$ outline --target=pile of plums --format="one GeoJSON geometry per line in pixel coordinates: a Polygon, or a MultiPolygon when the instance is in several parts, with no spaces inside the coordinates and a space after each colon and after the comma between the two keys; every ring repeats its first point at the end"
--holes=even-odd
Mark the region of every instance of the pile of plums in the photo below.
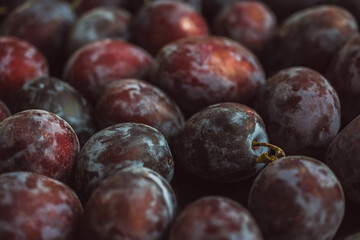
{"type": "Polygon", "coordinates": [[[0,0],[0,239],[9,240],[279,240],[360,240],[360,3],[356,0],[62,0],[0,0]]]}

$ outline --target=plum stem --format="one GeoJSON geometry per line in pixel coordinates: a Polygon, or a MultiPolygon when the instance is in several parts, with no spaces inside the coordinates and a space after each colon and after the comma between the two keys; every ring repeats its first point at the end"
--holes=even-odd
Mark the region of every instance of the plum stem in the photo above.
{"type": "Polygon", "coordinates": [[[71,7],[73,10],[74,10],[79,7],[80,3],[81,5],[82,0],[74,0],[73,2],[72,0],[71,7]]]}
{"type": "Polygon", "coordinates": [[[0,6],[0,15],[4,15],[8,13],[9,9],[8,7],[4,6],[0,6]]]}
{"type": "Polygon", "coordinates": [[[256,147],[263,146],[267,147],[275,151],[275,154],[273,155],[269,155],[268,152],[266,152],[262,154],[256,159],[256,163],[263,163],[267,164],[275,161],[281,158],[285,157],[285,152],[279,147],[275,145],[267,143],[258,142],[254,140],[253,139],[252,146],[252,147],[256,147]]]}

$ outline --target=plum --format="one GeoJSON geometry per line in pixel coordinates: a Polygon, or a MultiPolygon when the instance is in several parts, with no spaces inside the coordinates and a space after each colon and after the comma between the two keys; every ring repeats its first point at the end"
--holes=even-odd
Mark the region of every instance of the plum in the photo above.
{"type": "Polygon", "coordinates": [[[9,115],[11,114],[9,109],[1,100],[0,102],[0,122],[9,116],[11,116],[9,115]]]}
{"type": "Polygon", "coordinates": [[[116,80],[128,78],[146,79],[146,78],[153,63],[153,58],[144,50],[136,46],[124,41],[113,39],[103,39],[85,46],[74,53],[67,63],[64,75],[64,80],[73,85],[76,89],[93,103],[96,102],[106,84],[116,80]]]}
{"type": "Polygon", "coordinates": [[[80,201],[70,187],[56,180],[39,174],[27,172],[13,172],[0,175],[0,238],[6,240],[24,239],[28,240],[51,239],[56,240],[73,240],[77,239],[76,234],[78,230],[78,226],[83,210],[80,201]]]}
{"type": "Polygon", "coordinates": [[[79,151],[79,141],[74,131],[66,121],[54,114],[43,110],[31,109],[14,114],[0,122],[0,173],[15,171],[29,171],[39,173],[56,179],[65,182],[69,182],[75,160],[79,151]]]}
{"type": "Polygon", "coordinates": [[[122,239],[127,239],[131,240],[142,239],[153,240],[162,239],[174,216],[176,209],[176,200],[170,185],[158,174],[150,169],[139,167],[131,167],[119,171],[103,181],[91,197],[85,208],[83,217],[81,223],[81,234],[84,239],[93,240],[122,239]]]}
{"type": "Polygon", "coordinates": [[[10,104],[14,95],[22,86],[26,82],[34,78],[48,76],[48,68],[47,61],[41,53],[37,49],[37,48],[27,42],[17,38],[11,37],[6,37],[2,36],[0,39],[0,100],[4,101],[6,104],[10,104]]]}
{"type": "Polygon", "coordinates": [[[168,139],[173,138],[178,132],[184,122],[184,116],[175,102],[166,94],[161,90],[154,86],[144,81],[133,79],[115,81],[109,84],[99,99],[96,108],[96,118],[98,125],[102,128],[124,122],[136,122],[145,124],[153,127],[157,129],[168,139]]]}

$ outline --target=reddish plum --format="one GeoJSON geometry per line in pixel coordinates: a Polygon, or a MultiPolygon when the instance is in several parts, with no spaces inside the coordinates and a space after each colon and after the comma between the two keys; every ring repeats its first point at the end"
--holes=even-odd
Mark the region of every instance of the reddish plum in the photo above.
{"type": "Polygon", "coordinates": [[[200,14],[189,5],[181,2],[171,1],[156,1],[147,4],[141,8],[135,16],[132,24],[134,41],[139,45],[154,55],[165,45],[179,39],[192,36],[204,36],[208,35],[208,30],[206,22],[200,14]]]}
{"type": "MultiPolygon", "coordinates": [[[[139,11],[141,7],[146,4],[146,0],[127,0],[126,8],[135,13],[139,11]]],[[[201,8],[201,0],[170,0],[168,1],[173,1],[182,2],[186,3],[190,5],[195,9],[200,12],[201,8]]],[[[151,0],[152,2],[159,1],[164,1],[162,0],[151,0]]]]}
{"type": "Polygon", "coordinates": [[[75,23],[70,33],[67,46],[69,54],[74,52],[81,47],[105,38],[114,38],[124,40],[129,40],[130,36],[130,31],[129,26],[131,18],[131,14],[124,9],[116,8],[96,8],[82,15],[75,23]]]}
{"type": "Polygon", "coordinates": [[[265,239],[272,240],[301,240],[305,239],[328,240],[333,238],[343,218],[345,209],[345,203],[343,191],[341,186],[333,172],[324,164],[319,161],[309,157],[299,156],[289,156],[280,159],[266,166],[256,179],[251,190],[249,200],[249,209],[257,221],[265,239]]]}
{"type": "Polygon", "coordinates": [[[244,105],[235,103],[220,103],[208,107],[200,111],[187,120],[185,124],[181,129],[172,146],[175,162],[180,164],[188,171],[201,178],[212,181],[221,182],[233,182],[243,180],[254,176],[260,164],[256,164],[257,157],[266,152],[266,148],[253,146],[253,141],[257,142],[268,143],[268,138],[263,121],[259,115],[252,109],[244,105]]]}
{"type": "Polygon", "coordinates": [[[48,68],[46,59],[43,56],[34,46],[22,40],[11,37],[0,37],[0,100],[4,101],[6,104],[10,104],[12,99],[15,94],[22,86],[26,82],[34,78],[48,76],[48,68]]]}
{"type": "Polygon", "coordinates": [[[282,70],[270,78],[265,85],[259,88],[255,105],[255,109],[264,120],[271,143],[283,148],[286,153],[290,155],[303,155],[315,157],[321,159],[331,141],[337,134],[340,128],[340,103],[336,91],[326,79],[319,73],[308,68],[302,67],[293,67],[282,70]]]}
{"type": "Polygon", "coordinates": [[[152,82],[167,92],[177,103],[183,111],[185,115],[189,116],[203,108],[209,105],[221,102],[237,102],[249,105],[253,102],[257,88],[265,83],[265,76],[261,65],[255,55],[246,48],[234,41],[218,37],[199,37],[180,40],[168,45],[161,50],[157,57],[152,82]]]}
{"type": "Polygon", "coordinates": [[[332,58],[350,38],[358,32],[358,26],[355,18],[349,12],[342,8],[330,5],[323,5],[303,10],[292,15],[284,21],[276,35],[269,41],[264,50],[264,58],[263,62],[266,69],[269,74],[274,73],[284,68],[294,66],[304,66],[309,67],[321,73],[325,72],[332,58]]]}
{"type": "Polygon", "coordinates": [[[86,97],[93,102],[96,102],[106,84],[118,79],[130,78],[145,79],[153,63],[153,58],[146,52],[142,49],[129,43],[120,40],[110,39],[104,39],[88,45],[80,49],[74,53],[69,61],[65,70],[64,79],[76,88],[81,93],[86,97]]]}
{"type": "Polygon", "coordinates": [[[132,79],[127,80],[119,80],[109,84],[101,96],[96,106],[96,119],[100,127],[103,128],[119,123],[126,122],[136,122],[146,124],[157,129],[168,139],[169,139],[175,136],[185,121],[182,113],[174,101],[167,96],[163,91],[152,85],[143,81],[132,79]]]}
{"type": "Polygon", "coordinates": [[[14,98],[11,108],[14,113],[17,112],[30,109],[42,109],[53,113],[64,119],[75,131],[82,146],[96,131],[96,129],[93,114],[93,108],[84,97],[79,94],[74,88],[67,83],[55,78],[43,77],[45,78],[38,78],[28,82],[18,91],[14,98]]]}
{"type": "Polygon", "coordinates": [[[360,34],[356,34],[337,54],[334,58],[328,70],[327,76],[330,82],[334,87],[338,94],[341,104],[342,125],[345,126],[356,117],[360,114],[360,68],[359,64],[360,58],[360,34]]]}
{"type": "Polygon", "coordinates": [[[31,43],[39,49],[46,57],[49,63],[51,75],[61,75],[66,58],[66,51],[63,49],[68,35],[75,20],[75,16],[69,4],[63,1],[57,0],[30,0],[19,6],[12,12],[8,16],[2,26],[2,33],[5,35],[15,36],[25,40],[31,43]]]}
{"type": "Polygon", "coordinates": [[[275,32],[276,22],[276,18],[274,14],[267,6],[260,2],[254,1],[244,1],[242,2],[236,2],[227,5],[222,9],[213,22],[213,30],[214,34],[228,37],[241,43],[255,52],[259,54],[265,44],[275,32]]]}
{"type": "Polygon", "coordinates": [[[2,121],[9,116],[11,115],[9,114],[11,114],[9,109],[0,99],[0,122],[2,121]]]}
{"type": "Polygon", "coordinates": [[[103,179],[114,173],[120,169],[131,166],[143,166],[152,169],[162,175],[166,180],[170,182],[173,176],[174,170],[174,165],[171,153],[167,142],[164,136],[157,130],[147,125],[135,123],[122,123],[107,128],[99,132],[92,136],[82,149],[77,159],[75,169],[75,175],[74,188],[85,201],[89,198],[91,194],[103,179]]]}
{"type": "Polygon", "coordinates": [[[102,182],[91,197],[85,208],[81,226],[81,233],[84,238],[89,240],[126,239],[132,240],[139,239],[155,240],[163,238],[166,231],[173,218],[176,207],[176,199],[170,185],[158,174],[150,169],[138,167],[131,167],[119,171],[102,182]]]}
{"type": "Polygon", "coordinates": [[[172,240],[229,240],[235,239],[258,240],[263,240],[261,232],[254,219],[248,210],[236,202],[224,197],[212,196],[208,196],[197,200],[186,207],[177,218],[174,223],[171,230],[169,239],[172,240]]]}
{"type": "Polygon", "coordinates": [[[360,137],[357,133],[359,132],[360,128],[360,116],[358,116],[345,127],[335,138],[330,145],[325,156],[324,161],[335,173],[339,179],[344,189],[347,198],[360,204],[360,162],[358,157],[360,153],[359,145],[358,144],[360,141],[360,137]]]}
{"type": "Polygon", "coordinates": [[[42,239],[71,240],[75,240],[80,218],[83,211],[81,203],[73,191],[63,183],[39,174],[27,172],[13,172],[0,175],[0,239],[13,240],[17,239],[36,240],[42,239]]]}
{"type": "Polygon", "coordinates": [[[49,112],[41,110],[28,110],[14,114],[0,122],[0,172],[21,171],[27,171],[36,172],[65,182],[69,181],[75,159],[79,151],[79,144],[77,136],[71,127],[61,118],[49,112]]]}

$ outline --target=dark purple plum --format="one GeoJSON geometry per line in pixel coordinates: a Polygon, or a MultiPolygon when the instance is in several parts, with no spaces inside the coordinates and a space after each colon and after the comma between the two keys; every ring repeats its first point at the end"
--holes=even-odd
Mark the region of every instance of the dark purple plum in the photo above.
{"type": "Polygon", "coordinates": [[[360,67],[359,63],[360,59],[360,34],[356,34],[337,54],[334,58],[329,68],[327,73],[327,77],[330,82],[334,87],[339,97],[341,105],[341,109],[342,125],[345,126],[356,117],[360,114],[360,67]]]}
{"type": "Polygon", "coordinates": [[[35,78],[48,76],[48,67],[47,62],[43,55],[39,52],[37,48],[27,42],[17,38],[11,37],[0,37],[0,100],[9,105],[11,102],[13,97],[23,84],[35,78]]]}
{"type": "Polygon", "coordinates": [[[274,14],[267,6],[260,2],[256,1],[240,1],[225,5],[223,8],[213,21],[212,29],[214,34],[228,37],[241,43],[259,55],[265,44],[275,32],[276,24],[276,18],[274,14]]]}
{"type": "Polygon", "coordinates": [[[169,240],[220,240],[244,239],[249,240],[263,240],[261,232],[255,220],[247,209],[242,206],[238,203],[228,198],[217,196],[209,196],[197,200],[186,207],[175,220],[171,230],[169,240]]]}
{"type": "Polygon", "coordinates": [[[8,107],[0,100],[0,122],[9,116],[10,116],[11,113],[8,107]]]}
{"type": "Polygon", "coordinates": [[[265,4],[269,6],[275,13],[277,17],[280,21],[282,21],[291,15],[299,11],[325,3],[329,2],[329,0],[293,0],[289,1],[279,0],[262,0],[265,4]]]}
{"type": "Polygon", "coordinates": [[[0,175],[0,239],[13,240],[17,239],[36,240],[42,239],[65,240],[74,240],[78,239],[76,236],[81,215],[83,211],[81,203],[71,188],[60,182],[48,177],[34,173],[26,172],[13,172],[0,175]]]}
{"type": "Polygon", "coordinates": [[[125,80],[119,80],[109,84],[100,97],[96,106],[96,118],[98,125],[102,128],[124,122],[133,122],[142,123],[153,127],[157,129],[168,139],[173,138],[178,132],[181,127],[184,123],[184,116],[175,102],[166,94],[161,90],[154,86],[144,81],[133,79],[127,79],[125,80]]]}
{"type": "Polygon", "coordinates": [[[67,83],[56,78],[44,77],[35,79],[34,79],[26,83],[15,95],[11,109],[14,113],[25,110],[32,109],[42,109],[53,113],[64,119],[75,131],[82,146],[96,131],[96,129],[93,114],[93,108],[84,97],[79,94],[72,86],[67,83]]]}
{"type": "Polygon", "coordinates": [[[174,170],[174,164],[172,155],[165,137],[157,130],[147,125],[136,123],[121,123],[109,127],[93,135],[84,146],[80,152],[77,159],[74,174],[74,187],[85,202],[89,198],[91,194],[103,179],[113,174],[120,169],[131,166],[138,166],[150,168],[163,176],[166,180],[170,182],[173,176],[174,170]]]}
{"type": "Polygon", "coordinates": [[[360,161],[358,157],[360,153],[359,145],[360,139],[358,132],[360,129],[360,116],[358,116],[345,127],[335,138],[331,143],[324,158],[324,162],[332,169],[339,179],[343,187],[345,192],[345,196],[349,199],[358,203],[360,203],[360,161]]]}
{"type": "Polygon", "coordinates": [[[256,163],[256,158],[269,150],[262,147],[254,146],[254,141],[264,143],[268,143],[268,138],[263,121],[259,115],[252,109],[244,105],[235,103],[220,103],[208,107],[193,115],[180,130],[172,146],[175,162],[180,164],[189,172],[201,178],[212,181],[219,182],[234,182],[247,179],[255,175],[260,164],[256,163]]]}
{"type": "Polygon", "coordinates": [[[315,71],[304,67],[293,67],[282,70],[270,78],[265,85],[259,88],[255,105],[255,109],[263,119],[269,136],[270,142],[282,148],[289,155],[303,155],[321,158],[326,150],[331,141],[338,133],[340,126],[340,103],[336,92],[330,84],[322,75],[315,71]]]}
{"type": "MultiPolygon", "coordinates": [[[[127,0],[126,8],[128,9],[134,13],[138,12],[141,8],[142,7],[146,4],[147,0],[127,0]]],[[[186,3],[190,5],[199,12],[200,12],[201,8],[201,0],[168,0],[171,1],[178,2],[182,2],[186,3]]],[[[160,1],[164,1],[162,0],[151,0],[151,2],[160,1]]]]}
{"type": "Polygon", "coordinates": [[[49,63],[51,75],[61,76],[66,59],[66,52],[64,48],[68,35],[75,20],[75,15],[68,3],[60,0],[29,0],[12,11],[5,20],[2,26],[2,33],[5,35],[9,35],[18,37],[33,44],[35,46],[45,55],[49,63]]]}
{"type": "Polygon", "coordinates": [[[289,156],[280,159],[266,166],[255,180],[250,193],[249,202],[249,209],[255,218],[264,236],[264,239],[273,240],[300,240],[307,239],[328,240],[333,238],[343,219],[345,208],[345,201],[342,187],[333,172],[324,164],[319,161],[309,157],[301,156],[289,156]]]}
{"type": "Polygon", "coordinates": [[[104,7],[100,8],[96,8],[82,15],[74,24],[70,33],[68,40],[67,49],[68,47],[68,53],[72,53],[81,47],[105,38],[114,38],[126,41],[130,39],[130,31],[129,26],[131,18],[131,14],[124,9],[118,8],[107,8],[104,7]]]}
{"type": "Polygon", "coordinates": [[[0,122],[0,173],[16,171],[29,171],[39,173],[64,182],[69,183],[74,163],[80,148],[78,139],[74,131],[66,121],[54,114],[43,110],[37,110],[33,109],[24,111],[14,114],[0,122]]]}
{"type": "Polygon", "coordinates": [[[153,73],[152,83],[160,87],[166,92],[175,100],[186,116],[190,116],[205,107],[214,104],[222,102],[237,102],[248,105],[251,105],[254,99],[257,88],[265,83],[265,75],[262,67],[256,56],[250,51],[237,42],[226,38],[218,37],[197,37],[195,38],[187,38],[180,40],[168,45],[161,50],[157,56],[153,73]]]}
{"type": "Polygon", "coordinates": [[[131,167],[119,171],[102,182],[91,197],[85,208],[83,217],[81,223],[81,235],[83,239],[92,240],[125,239],[133,240],[140,239],[155,240],[162,239],[166,233],[169,226],[173,219],[176,209],[176,200],[172,189],[168,182],[157,173],[149,169],[140,167],[131,167]]]}
{"type": "Polygon", "coordinates": [[[358,32],[358,26],[355,18],[346,10],[337,6],[327,5],[323,5],[303,10],[292,15],[284,21],[275,35],[268,43],[265,47],[263,54],[263,64],[269,75],[287,67],[299,66],[303,66],[311,68],[321,73],[325,73],[330,63],[333,56],[340,50],[342,46],[358,32]]]}
{"type": "Polygon", "coordinates": [[[194,9],[190,5],[176,1],[154,1],[156,2],[151,2],[143,6],[134,17],[132,24],[132,34],[135,42],[149,52],[154,55],[164,46],[169,43],[182,38],[200,36],[207,36],[209,31],[205,19],[194,9]]]}

